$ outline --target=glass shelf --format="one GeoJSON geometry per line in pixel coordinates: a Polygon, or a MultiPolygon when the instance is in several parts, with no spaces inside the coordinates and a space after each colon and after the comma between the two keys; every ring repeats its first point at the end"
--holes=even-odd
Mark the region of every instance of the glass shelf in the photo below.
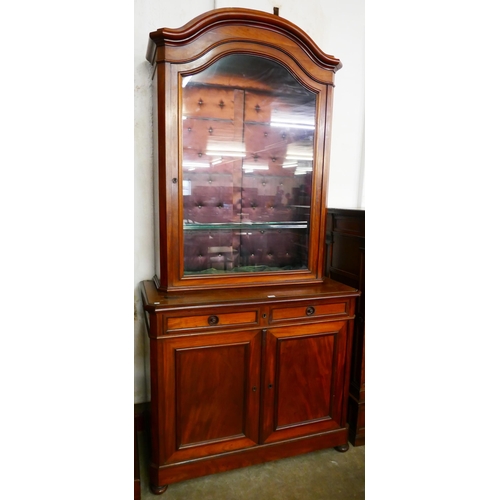
{"type": "Polygon", "coordinates": [[[184,223],[183,227],[185,231],[208,230],[216,230],[227,229],[231,230],[272,229],[307,229],[308,225],[307,221],[298,221],[294,222],[257,222],[223,223],[184,223]]]}

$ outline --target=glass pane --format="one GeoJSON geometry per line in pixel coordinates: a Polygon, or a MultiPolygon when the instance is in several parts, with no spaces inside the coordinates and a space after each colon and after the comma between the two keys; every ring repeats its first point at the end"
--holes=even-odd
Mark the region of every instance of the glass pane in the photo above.
{"type": "Polygon", "coordinates": [[[307,268],[316,107],[316,95],[307,89],[282,65],[266,58],[246,55],[228,55],[198,74],[182,77],[183,124],[182,140],[184,256],[184,275],[196,274],[281,271],[307,268]]]}

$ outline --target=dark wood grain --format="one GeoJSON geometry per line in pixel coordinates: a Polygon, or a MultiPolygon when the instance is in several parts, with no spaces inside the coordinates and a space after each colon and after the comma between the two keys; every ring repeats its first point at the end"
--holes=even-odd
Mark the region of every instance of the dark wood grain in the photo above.
{"type": "Polygon", "coordinates": [[[329,254],[326,267],[331,278],[359,289],[361,293],[357,306],[353,337],[352,359],[350,373],[349,399],[347,419],[349,424],[349,430],[350,442],[355,446],[364,445],[365,441],[365,211],[361,209],[328,209],[328,226],[330,245],[329,254]]]}
{"type": "Polygon", "coordinates": [[[244,435],[246,390],[246,344],[229,345],[183,349],[178,349],[176,353],[177,401],[177,419],[178,425],[177,446],[182,447],[194,444],[244,435]]]}
{"type": "Polygon", "coordinates": [[[278,428],[330,417],[331,412],[332,384],[333,380],[332,365],[334,342],[334,334],[326,334],[324,335],[310,335],[298,338],[295,336],[280,340],[278,349],[279,365],[277,376],[276,423],[278,428]]]}
{"type": "Polygon", "coordinates": [[[134,419],[134,500],[141,500],[141,486],[140,471],[139,458],[138,439],[137,435],[138,429],[137,416],[134,419]]]}

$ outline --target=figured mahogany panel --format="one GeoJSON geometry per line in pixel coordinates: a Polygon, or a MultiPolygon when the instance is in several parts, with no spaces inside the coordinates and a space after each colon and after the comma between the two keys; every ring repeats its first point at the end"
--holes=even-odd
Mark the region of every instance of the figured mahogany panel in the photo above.
{"type": "Polygon", "coordinates": [[[159,423],[159,456],[157,461],[161,464],[174,463],[256,445],[258,440],[258,419],[260,388],[259,382],[260,378],[261,343],[260,330],[239,332],[191,335],[169,338],[157,341],[161,351],[161,371],[156,375],[159,379],[159,392],[155,399],[162,408],[159,423]]]}
{"type": "Polygon", "coordinates": [[[301,436],[311,433],[333,430],[341,427],[345,388],[345,355],[347,331],[347,321],[332,322],[291,327],[274,328],[267,331],[265,343],[265,355],[263,380],[262,437],[263,442],[272,442],[301,436]]]}
{"type": "Polygon", "coordinates": [[[321,418],[330,417],[330,406],[332,390],[332,365],[334,342],[334,336],[330,334],[316,336],[287,338],[278,340],[278,347],[279,365],[276,372],[278,391],[276,406],[276,420],[277,428],[321,418]]]}
{"type": "Polygon", "coordinates": [[[242,344],[195,348],[178,350],[176,354],[177,398],[177,435],[178,447],[244,434],[244,428],[246,352],[247,345],[242,344]]]}

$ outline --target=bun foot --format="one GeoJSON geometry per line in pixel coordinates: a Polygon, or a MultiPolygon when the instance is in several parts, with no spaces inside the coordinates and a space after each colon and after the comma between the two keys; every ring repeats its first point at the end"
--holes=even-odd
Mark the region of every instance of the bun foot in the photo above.
{"type": "Polygon", "coordinates": [[[349,447],[349,443],[345,443],[347,444],[336,446],[334,447],[336,451],[343,453],[347,451],[348,451],[349,447]]]}
{"type": "Polygon", "coordinates": [[[149,485],[150,489],[153,494],[159,495],[163,493],[167,490],[168,485],[158,486],[151,484],[149,485]]]}

